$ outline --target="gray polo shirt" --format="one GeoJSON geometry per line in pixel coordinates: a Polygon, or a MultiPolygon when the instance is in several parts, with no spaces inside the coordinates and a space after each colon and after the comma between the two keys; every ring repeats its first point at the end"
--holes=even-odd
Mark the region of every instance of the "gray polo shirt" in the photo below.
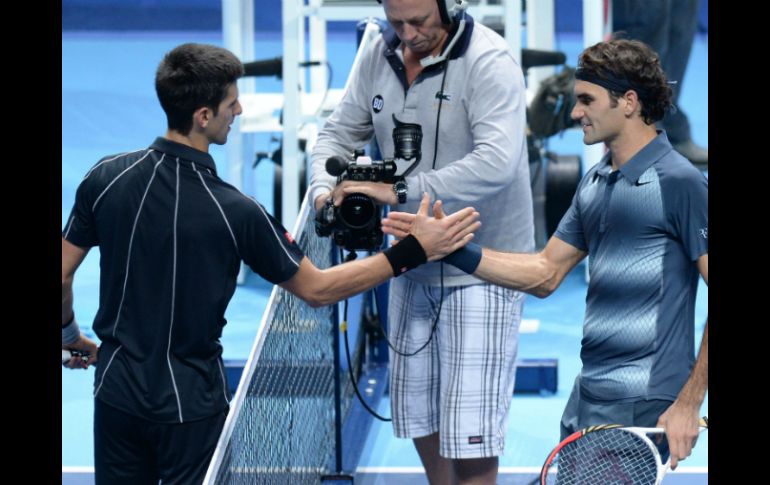
{"type": "Polygon", "coordinates": [[[688,377],[694,362],[694,309],[699,274],[695,261],[708,252],[708,180],[692,164],[672,149],[664,132],[659,135],[617,171],[612,172],[609,153],[581,179],[571,206],[560,223],[554,236],[590,254],[590,277],[582,343],[581,395],[596,401],[633,401],[649,399],[675,399],[688,377]]]}
{"type": "MultiPolygon", "coordinates": [[[[423,192],[428,192],[432,200],[441,199],[448,214],[471,205],[480,212],[483,225],[473,240],[483,246],[503,251],[528,252],[534,249],[533,215],[525,132],[525,90],[522,72],[504,38],[467,16],[466,29],[452,50],[448,61],[427,68],[408,86],[406,78],[400,41],[391,29],[379,36],[351,75],[348,90],[320,133],[312,155],[311,200],[332,189],[337,181],[325,172],[325,160],[332,155],[343,156],[355,149],[363,147],[375,136],[384,157],[394,157],[392,114],[401,121],[421,124],[423,134],[421,163],[406,178],[409,188],[406,204],[394,205],[393,210],[416,212],[423,192]],[[435,169],[432,167],[439,105],[442,96],[435,169]],[[447,68],[443,92],[440,86],[447,68]]],[[[439,263],[428,263],[407,273],[406,277],[424,284],[437,286],[441,283],[439,263]]],[[[444,286],[454,286],[481,283],[478,279],[451,266],[444,265],[444,286]]]]}

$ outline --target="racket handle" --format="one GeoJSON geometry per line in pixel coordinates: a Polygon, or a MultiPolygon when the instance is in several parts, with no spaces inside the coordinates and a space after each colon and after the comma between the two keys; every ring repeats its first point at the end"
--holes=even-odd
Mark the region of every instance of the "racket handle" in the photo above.
{"type": "Polygon", "coordinates": [[[66,365],[71,359],[77,357],[81,358],[87,362],[90,358],[90,354],[86,353],[82,353],[74,350],[73,351],[62,349],[62,365],[66,365]]]}

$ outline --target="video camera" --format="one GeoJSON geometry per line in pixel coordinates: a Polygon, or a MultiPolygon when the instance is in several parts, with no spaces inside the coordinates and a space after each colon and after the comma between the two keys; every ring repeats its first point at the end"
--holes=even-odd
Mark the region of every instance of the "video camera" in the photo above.
{"type": "MultiPolygon", "coordinates": [[[[363,193],[353,193],[345,197],[339,207],[334,207],[331,197],[317,213],[315,221],[316,233],[322,237],[332,236],[337,245],[349,251],[361,250],[374,251],[382,247],[383,235],[381,228],[382,207],[371,198],[363,193]]],[[[377,161],[364,156],[364,150],[355,150],[349,160],[336,156],[328,158],[326,162],[326,169],[329,174],[336,176],[338,184],[345,180],[393,183],[403,179],[419,163],[421,156],[422,128],[417,124],[400,122],[393,116],[395,127],[392,133],[394,144],[394,158],[377,161]],[[401,164],[412,161],[406,170],[399,170],[401,164]]]]}

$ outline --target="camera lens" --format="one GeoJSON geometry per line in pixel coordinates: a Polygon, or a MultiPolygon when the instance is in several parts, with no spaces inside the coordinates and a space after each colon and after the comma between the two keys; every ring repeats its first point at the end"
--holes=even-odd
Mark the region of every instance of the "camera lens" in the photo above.
{"type": "Polygon", "coordinates": [[[394,129],[392,134],[394,143],[394,157],[406,160],[416,159],[418,162],[421,158],[421,153],[422,131],[421,125],[412,123],[405,123],[398,120],[393,113],[393,119],[396,127],[394,129]]]}
{"type": "Polygon", "coordinates": [[[395,157],[410,160],[416,158],[419,160],[421,157],[421,148],[422,134],[419,125],[408,125],[394,130],[393,134],[395,149],[395,157]]]}
{"type": "Polygon", "coordinates": [[[369,227],[376,216],[377,209],[372,199],[365,195],[360,193],[347,196],[343,201],[340,207],[340,218],[345,225],[353,229],[361,229],[369,227]]]}

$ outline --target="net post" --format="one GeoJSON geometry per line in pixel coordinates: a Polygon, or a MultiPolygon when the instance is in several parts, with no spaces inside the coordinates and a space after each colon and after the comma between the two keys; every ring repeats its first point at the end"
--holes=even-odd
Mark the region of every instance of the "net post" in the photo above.
{"type": "MultiPolygon", "coordinates": [[[[334,432],[335,438],[335,473],[324,475],[320,478],[322,483],[345,482],[353,483],[353,477],[343,472],[342,427],[341,393],[340,340],[338,328],[339,320],[339,304],[334,304],[332,311],[332,323],[331,327],[333,344],[334,366],[334,400],[335,428],[334,432]]],[[[339,263],[337,252],[332,248],[332,264],[335,265],[339,263]]]]}

